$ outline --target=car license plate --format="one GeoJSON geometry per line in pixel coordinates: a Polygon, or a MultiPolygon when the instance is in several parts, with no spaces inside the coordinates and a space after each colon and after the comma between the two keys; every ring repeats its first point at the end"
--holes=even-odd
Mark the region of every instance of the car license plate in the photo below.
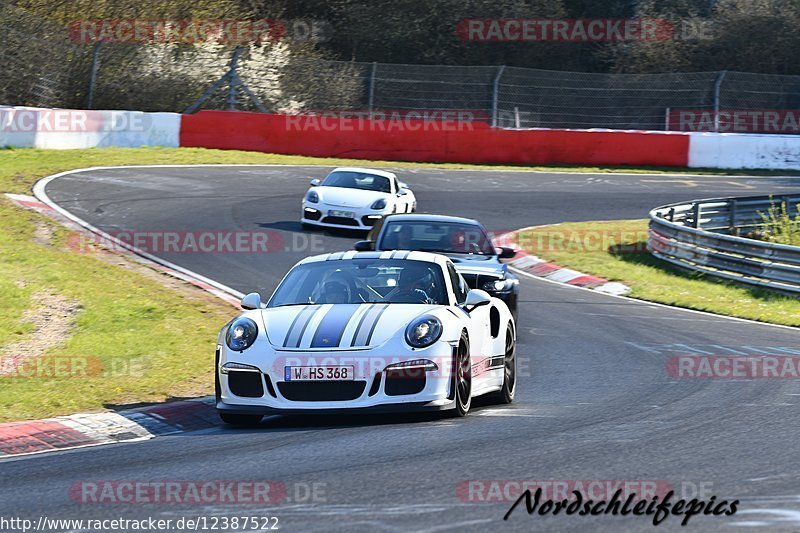
{"type": "Polygon", "coordinates": [[[354,366],[285,366],[285,381],[349,381],[354,380],[354,366]]]}
{"type": "Polygon", "coordinates": [[[355,213],[353,212],[334,210],[329,210],[328,212],[328,216],[336,217],[351,218],[355,218],[355,213]]]}

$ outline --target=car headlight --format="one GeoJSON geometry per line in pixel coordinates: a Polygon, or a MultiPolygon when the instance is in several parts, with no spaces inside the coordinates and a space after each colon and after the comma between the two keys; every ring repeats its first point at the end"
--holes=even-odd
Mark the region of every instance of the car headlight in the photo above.
{"type": "Polygon", "coordinates": [[[308,202],[313,203],[318,203],[319,201],[319,196],[317,192],[312,190],[308,192],[306,198],[308,202]]]}
{"type": "Polygon", "coordinates": [[[442,323],[438,318],[428,315],[419,318],[410,323],[406,329],[405,336],[407,343],[411,346],[417,348],[423,348],[431,345],[439,339],[442,333],[442,323]]]}
{"type": "Polygon", "coordinates": [[[505,279],[507,280],[497,280],[489,282],[483,284],[482,289],[488,292],[504,292],[510,290],[513,286],[513,281],[505,279]]]}
{"type": "Polygon", "coordinates": [[[250,347],[256,340],[258,332],[258,328],[255,322],[251,319],[242,317],[235,319],[226,332],[226,344],[232,350],[241,352],[250,347]]]}
{"type": "Polygon", "coordinates": [[[385,209],[387,205],[387,202],[385,198],[380,198],[382,199],[377,200],[371,204],[370,208],[374,210],[376,210],[385,209]]]}

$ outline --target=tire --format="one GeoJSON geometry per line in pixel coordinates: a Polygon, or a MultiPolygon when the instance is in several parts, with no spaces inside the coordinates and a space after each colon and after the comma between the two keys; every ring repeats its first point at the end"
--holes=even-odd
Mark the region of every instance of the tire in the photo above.
{"type": "Polygon", "coordinates": [[[469,340],[466,331],[463,331],[461,337],[457,350],[454,370],[453,385],[455,388],[455,408],[452,413],[454,417],[463,417],[467,415],[471,406],[471,387],[472,383],[471,362],[469,347],[469,340]]]}
{"type": "Polygon", "coordinates": [[[517,378],[516,373],[517,369],[515,352],[516,346],[513,329],[509,322],[506,333],[504,371],[504,379],[502,387],[500,390],[492,394],[493,403],[504,404],[509,404],[513,402],[515,395],[517,378]]]}
{"type": "Polygon", "coordinates": [[[260,423],[263,417],[262,415],[233,414],[218,412],[220,419],[227,424],[237,426],[254,426],[260,423]]]}

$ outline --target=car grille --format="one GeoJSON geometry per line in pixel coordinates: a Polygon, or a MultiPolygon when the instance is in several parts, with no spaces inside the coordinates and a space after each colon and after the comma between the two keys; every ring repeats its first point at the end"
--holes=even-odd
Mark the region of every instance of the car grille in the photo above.
{"type": "Polygon", "coordinates": [[[482,288],[484,284],[502,279],[500,276],[493,275],[477,274],[471,274],[461,273],[462,276],[467,284],[471,288],[482,288]]]}
{"type": "Polygon", "coordinates": [[[321,212],[320,212],[316,210],[314,211],[305,211],[304,213],[304,217],[309,220],[319,221],[317,220],[319,220],[321,216],[321,212]]]}
{"type": "Polygon", "coordinates": [[[322,219],[322,223],[325,223],[350,226],[359,227],[359,222],[355,219],[345,217],[331,216],[327,216],[322,219]]]}
{"type": "Polygon", "coordinates": [[[366,385],[366,381],[324,381],[319,382],[277,382],[279,391],[287,400],[294,401],[345,401],[354,400],[360,397],[364,392],[366,385]]]}

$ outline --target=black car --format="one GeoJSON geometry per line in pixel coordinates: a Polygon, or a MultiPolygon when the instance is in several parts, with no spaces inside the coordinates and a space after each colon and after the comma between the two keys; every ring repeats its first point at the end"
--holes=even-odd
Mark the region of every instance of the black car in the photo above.
{"type": "Polygon", "coordinates": [[[422,251],[440,253],[449,257],[470,288],[481,289],[504,301],[516,318],[519,280],[500,259],[511,258],[516,253],[511,248],[496,248],[484,227],[476,220],[458,217],[424,214],[395,214],[384,217],[375,224],[364,241],[354,244],[357,251],[378,251],[399,250],[422,251]]]}

